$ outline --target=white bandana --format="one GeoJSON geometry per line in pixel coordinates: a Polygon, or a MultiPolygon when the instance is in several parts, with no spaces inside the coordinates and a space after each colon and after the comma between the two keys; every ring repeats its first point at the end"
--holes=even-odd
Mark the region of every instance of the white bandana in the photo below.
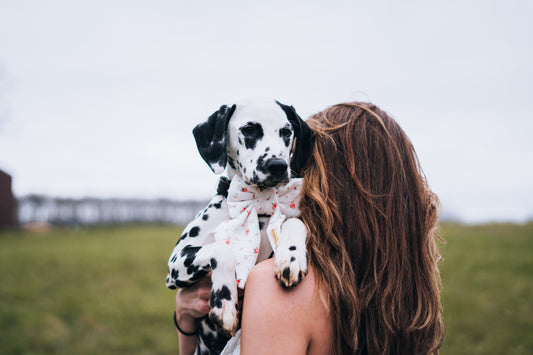
{"type": "Polygon", "coordinates": [[[276,250],[281,227],[286,218],[297,217],[301,214],[298,209],[299,199],[303,179],[299,178],[291,179],[288,184],[278,188],[259,189],[245,184],[241,176],[236,175],[232,180],[228,191],[227,202],[231,219],[222,223],[215,231],[215,239],[226,243],[231,249],[237,261],[236,268],[236,275],[239,287],[244,288],[248,274],[256,262],[261,239],[258,218],[258,214],[271,215],[267,229],[267,235],[273,250],[276,250]]]}

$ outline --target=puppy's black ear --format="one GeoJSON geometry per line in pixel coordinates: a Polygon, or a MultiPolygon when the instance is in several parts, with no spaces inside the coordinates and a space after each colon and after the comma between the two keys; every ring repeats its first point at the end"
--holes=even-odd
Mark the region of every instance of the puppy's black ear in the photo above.
{"type": "Polygon", "coordinates": [[[228,123],[236,107],[236,105],[229,107],[223,104],[220,109],[211,115],[206,122],[197,125],[193,130],[193,134],[195,138],[198,149],[202,157],[208,164],[215,174],[221,174],[225,169],[227,161],[227,129],[228,123]]]}
{"type": "Polygon", "coordinates": [[[293,106],[288,106],[276,101],[277,104],[283,109],[295,132],[295,143],[291,161],[291,169],[295,175],[297,177],[301,175],[301,170],[305,164],[310,153],[312,137],[312,131],[296,112],[293,106]]]}

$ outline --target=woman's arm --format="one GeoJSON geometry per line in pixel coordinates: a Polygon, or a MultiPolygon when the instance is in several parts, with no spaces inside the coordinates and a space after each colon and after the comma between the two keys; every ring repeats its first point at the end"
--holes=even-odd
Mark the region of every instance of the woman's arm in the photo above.
{"type": "MultiPolygon", "coordinates": [[[[209,311],[209,296],[211,288],[211,281],[210,276],[206,276],[195,285],[185,288],[179,290],[176,295],[176,320],[181,330],[188,333],[196,333],[199,326],[199,319],[206,315],[209,311]]],[[[179,351],[180,355],[193,355],[197,344],[197,335],[185,335],[176,329],[179,345],[179,351]]]]}
{"type": "Polygon", "coordinates": [[[306,354],[313,334],[311,323],[315,322],[313,312],[310,306],[313,302],[314,288],[314,279],[311,272],[298,287],[287,289],[282,288],[274,275],[274,259],[269,259],[255,266],[248,277],[246,285],[242,319],[241,354],[306,354]]]}

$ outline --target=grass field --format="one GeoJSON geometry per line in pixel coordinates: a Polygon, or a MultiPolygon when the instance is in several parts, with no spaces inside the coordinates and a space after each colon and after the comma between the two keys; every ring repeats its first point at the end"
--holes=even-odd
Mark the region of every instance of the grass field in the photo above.
{"type": "Polygon", "coordinates": [[[440,248],[444,259],[441,265],[441,271],[443,282],[443,303],[446,332],[446,337],[442,350],[442,354],[533,354],[533,222],[525,225],[502,224],[478,226],[444,225],[441,232],[448,243],[440,248]]]}
{"type": "MultiPolygon", "coordinates": [[[[101,227],[75,230],[67,229],[54,229],[45,233],[33,233],[20,231],[0,232],[0,354],[177,354],[177,342],[171,318],[174,302],[174,293],[164,287],[167,258],[178,236],[179,228],[170,226],[130,226],[126,227],[101,227]]],[[[442,234],[448,243],[440,247],[445,260],[441,265],[443,281],[443,300],[446,334],[441,354],[533,354],[533,223],[525,225],[506,225],[467,226],[448,224],[442,225],[442,234]]]]}

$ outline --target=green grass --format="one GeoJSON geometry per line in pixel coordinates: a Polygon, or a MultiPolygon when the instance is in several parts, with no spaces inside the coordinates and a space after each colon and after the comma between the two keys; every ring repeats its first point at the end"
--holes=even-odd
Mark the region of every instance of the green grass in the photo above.
{"type": "MultiPolygon", "coordinates": [[[[167,259],[180,231],[176,226],[127,226],[123,227],[103,227],[74,230],[57,228],[41,234],[21,231],[0,232],[0,354],[177,354],[177,341],[171,318],[174,302],[174,293],[164,287],[167,259]]],[[[533,354],[533,282],[533,223],[525,225],[500,225],[470,226],[447,224],[442,225],[442,234],[448,243],[440,247],[444,260],[441,264],[443,283],[443,302],[446,331],[442,354],[533,354]]]]}
{"type": "Polygon", "coordinates": [[[533,354],[533,222],[525,225],[499,224],[479,226],[465,226],[449,224],[442,225],[442,233],[448,243],[440,248],[445,260],[440,264],[443,283],[443,302],[446,331],[446,337],[442,350],[442,354],[533,354]]]}
{"type": "Polygon", "coordinates": [[[0,354],[164,354],[177,353],[177,339],[171,317],[174,306],[174,293],[164,286],[168,256],[179,235],[178,227],[153,227],[138,226],[83,229],[76,232],[64,229],[57,229],[45,234],[32,234],[25,232],[0,233],[0,354]]]}

